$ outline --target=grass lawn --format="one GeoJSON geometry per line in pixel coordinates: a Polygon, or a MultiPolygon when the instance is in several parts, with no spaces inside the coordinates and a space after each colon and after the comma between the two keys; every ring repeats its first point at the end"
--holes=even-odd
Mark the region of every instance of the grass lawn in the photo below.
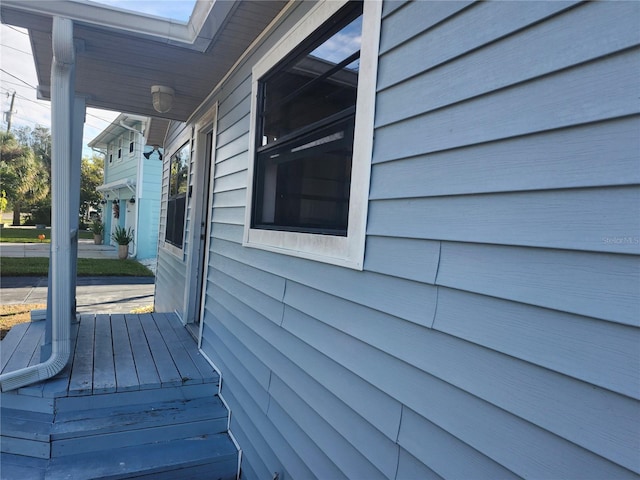
{"type": "MultiPolygon", "coordinates": [[[[36,229],[35,227],[23,228],[15,228],[5,227],[0,229],[0,242],[27,243],[37,243],[41,242],[37,235],[44,234],[46,238],[42,239],[42,243],[50,243],[51,235],[51,228],[43,229],[36,229]]],[[[86,239],[93,239],[93,233],[86,231],[79,231],[79,238],[86,239]]]]}
{"type": "MultiPolygon", "coordinates": [[[[94,259],[78,258],[77,276],[154,276],[152,272],[147,268],[134,260],[102,259],[94,259]]],[[[48,272],[49,259],[45,257],[26,258],[0,257],[0,276],[46,276],[48,272]]]]}

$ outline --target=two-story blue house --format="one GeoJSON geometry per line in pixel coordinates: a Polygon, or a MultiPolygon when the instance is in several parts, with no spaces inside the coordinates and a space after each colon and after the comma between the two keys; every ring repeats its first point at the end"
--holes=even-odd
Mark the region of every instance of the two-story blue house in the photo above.
{"type": "Polygon", "coordinates": [[[129,246],[129,255],[138,259],[151,259],[156,257],[158,242],[158,227],[160,207],[160,191],[163,155],[163,149],[157,145],[147,145],[147,136],[152,122],[167,124],[165,120],[155,120],[148,117],[126,114],[120,114],[108,127],[89,143],[89,146],[104,154],[104,183],[96,189],[102,194],[102,219],[105,226],[104,242],[116,245],[111,236],[117,226],[133,230],[134,240],[129,246]]]}

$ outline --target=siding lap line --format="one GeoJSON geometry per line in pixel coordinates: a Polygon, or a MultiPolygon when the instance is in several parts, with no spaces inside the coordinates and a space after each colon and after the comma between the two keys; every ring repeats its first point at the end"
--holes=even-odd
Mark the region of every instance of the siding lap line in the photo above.
{"type": "MultiPolygon", "coordinates": [[[[282,297],[280,300],[284,306],[285,303],[285,299],[287,288],[289,281],[290,280],[286,279],[285,280],[282,297]]],[[[282,315],[280,323],[280,327],[282,327],[284,322],[285,314],[285,308],[283,308],[282,311],[282,315]]]]}
{"type": "Polygon", "coordinates": [[[433,329],[435,324],[435,321],[437,317],[438,306],[439,300],[439,296],[440,286],[436,284],[435,305],[433,315],[433,317],[429,328],[433,329]]]}
{"type": "Polygon", "coordinates": [[[434,329],[435,322],[437,317],[439,294],[439,290],[440,290],[438,278],[439,271],[442,255],[442,240],[438,244],[438,256],[436,270],[434,280],[434,284],[436,288],[436,292],[435,305],[433,316],[431,323],[430,328],[434,329]]]}
{"type": "Polygon", "coordinates": [[[403,417],[405,405],[403,404],[401,404],[400,418],[399,418],[397,434],[396,435],[395,443],[398,444],[399,440],[399,436],[402,424],[403,417]]]}

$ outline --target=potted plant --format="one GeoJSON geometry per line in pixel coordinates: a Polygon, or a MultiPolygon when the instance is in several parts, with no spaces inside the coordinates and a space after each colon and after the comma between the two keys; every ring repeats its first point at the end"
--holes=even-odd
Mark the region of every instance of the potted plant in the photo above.
{"type": "Polygon", "coordinates": [[[126,229],[123,227],[117,226],[111,236],[112,239],[119,245],[118,256],[119,259],[123,259],[127,258],[128,254],[128,248],[129,244],[133,241],[133,230],[130,228],[126,229]]]}
{"type": "Polygon", "coordinates": [[[101,221],[97,220],[94,220],[91,225],[90,229],[94,236],[94,245],[98,245],[102,244],[102,237],[104,230],[104,225],[101,221]]]}

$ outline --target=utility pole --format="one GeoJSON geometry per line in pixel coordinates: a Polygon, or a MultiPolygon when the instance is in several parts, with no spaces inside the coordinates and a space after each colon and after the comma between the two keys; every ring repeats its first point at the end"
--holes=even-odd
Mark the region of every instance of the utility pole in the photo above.
{"type": "Polygon", "coordinates": [[[16,92],[14,91],[12,95],[10,104],[10,108],[8,112],[6,112],[7,116],[7,133],[9,133],[10,132],[12,119],[14,104],[16,92]]]}

